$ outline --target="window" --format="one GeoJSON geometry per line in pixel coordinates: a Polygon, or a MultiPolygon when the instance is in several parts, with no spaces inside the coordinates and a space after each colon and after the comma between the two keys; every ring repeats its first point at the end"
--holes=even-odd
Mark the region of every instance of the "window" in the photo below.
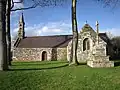
{"type": "Polygon", "coordinates": [[[90,43],[88,38],[87,38],[83,40],[83,51],[91,49],[90,48],[90,43]]]}

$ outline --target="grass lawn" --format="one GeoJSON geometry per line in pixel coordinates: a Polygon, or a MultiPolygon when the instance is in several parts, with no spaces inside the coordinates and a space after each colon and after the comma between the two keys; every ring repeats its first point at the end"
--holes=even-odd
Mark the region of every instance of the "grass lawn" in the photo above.
{"type": "Polygon", "coordinates": [[[67,63],[65,62],[56,61],[53,61],[49,62],[13,62],[11,67],[9,71],[0,71],[0,90],[120,90],[120,66],[109,68],[91,68],[85,65],[73,66],[67,66],[67,63]]]}

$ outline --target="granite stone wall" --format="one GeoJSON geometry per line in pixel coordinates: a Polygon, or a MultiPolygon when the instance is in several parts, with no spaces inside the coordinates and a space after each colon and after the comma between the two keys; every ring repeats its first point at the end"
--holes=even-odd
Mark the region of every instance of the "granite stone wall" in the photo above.
{"type": "MultiPolygon", "coordinates": [[[[90,32],[83,32],[85,33],[81,32],[79,35],[78,43],[77,54],[77,60],[80,62],[87,62],[88,59],[89,61],[89,57],[90,57],[93,50],[94,45],[95,47],[96,36],[93,31],[92,35],[90,32]],[[85,50],[84,52],[83,47],[84,46],[83,41],[87,38],[89,41],[89,45],[90,49],[89,50],[85,50]]],[[[67,49],[67,54],[68,52],[67,56],[67,60],[70,61],[71,51],[71,46],[72,42],[73,41],[69,42],[67,49]]]]}
{"type": "Polygon", "coordinates": [[[67,62],[67,48],[57,48],[57,60],[66,60],[67,62]]]}
{"type": "Polygon", "coordinates": [[[13,53],[13,61],[42,61],[42,53],[44,50],[47,54],[47,61],[56,60],[67,60],[67,48],[14,48],[13,53]]]}
{"type": "Polygon", "coordinates": [[[42,61],[42,52],[45,51],[46,51],[47,55],[47,59],[48,61],[51,60],[52,56],[51,53],[52,55],[52,48],[14,48],[13,53],[13,61],[42,61]]]}
{"type": "MultiPolygon", "coordinates": [[[[109,53],[110,56],[111,51],[110,53],[110,47],[107,46],[107,43],[102,39],[100,38],[102,37],[97,36],[97,34],[91,27],[89,30],[88,26],[86,29],[86,27],[82,29],[79,34],[78,42],[77,55],[77,59],[80,63],[83,62],[88,62],[88,66],[89,65],[91,64],[91,60],[93,61],[95,60],[98,64],[95,65],[99,65],[99,63],[102,59],[102,61],[106,61],[105,62],[101,62],[100,66],[97,67],[103,67],[105,63],[109,64],[108,65],[112,62],[109,62],[109,56],[107,55],[108,51],[109,53]],[[85,44],[85,40],[88,40],[86,41],[90,43],[88,44],[89,43],[85,44]],[[87,44],[88,46],[89,44],[89,49],[86,48],[88,48],[87,44]],[[108,50],[106,48],[108,47],[108,50]],[[85,50],[84,48],[85,46],[85,50]]],[[[67,60],[70,61],[71,55],[71,47],[72,41],[70,42],[69,43],[67,47],[67,60]]],[[[113,62],[112,65],[113,67],[113,62]]]]}

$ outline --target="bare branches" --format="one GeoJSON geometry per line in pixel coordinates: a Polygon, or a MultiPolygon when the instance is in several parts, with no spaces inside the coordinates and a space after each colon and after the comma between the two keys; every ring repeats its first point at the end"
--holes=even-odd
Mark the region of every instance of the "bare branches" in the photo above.
{"type": "Polygon", "coordinates": [[[67,0],[30,0],[32,1],[32,5],[27,7],[21,8],[19,8],[13,9],[15,3],[24,3],[22,2],[26,0],[20,0],[20,2],[14,2],[14,0],[12,0],[11,11],[24,10],[35,8],[38,6],[41,7],[54,6],[62,5],[62,3],[63,3],[67,0]]]}
{"type": "Polygon", "coordinates": [[[20,0],[18,1],[16,2],[15,0],[14,3],[22,3],[24,1],[22,0],[20,0]]]}
{"type": "Polygon", "coordinates": [[[23,8],[11,9],[11,11],[25,10],[34,8],[38,5],[34,5],[29,7],[23,8]]]}
{"type": "Polygon", "coordinates": [[[14,4],[13,0],[11,0],[11,10],[14,6],[14,4]]]}
{"type": "MultiPolygon", "coordinates": [[[[19,8],[13,9],[14,6],[17,2],[17,4],[22,3],[23,3],[24,0],[15,1],[14,3],[14,0],[12,0],[12,2],[10,3],[12,3],[11,7],[11,11],[23,10],[32,9],[30,8],[35,8],[36,6],[36,4],[34,4],[31,6],[24,8],[19,8]]],[[[31,0],[33,1],[35,0],[31,0]]]]}
{"type": "Polygon", "coordinates": [[[104,5],[104,7],[109,6],[113,8],[113,9],[118,6],[119,6],[120,2],[120,0],[97,0],[103,3],[104,5]]]}
{"type": "Polygon", "coordinates": [[[22,0],[21,0],[17,2],[13,0],[11,0],[11,10],[13,8],[15,3],[22,3],[24,1],[22,0]]]}

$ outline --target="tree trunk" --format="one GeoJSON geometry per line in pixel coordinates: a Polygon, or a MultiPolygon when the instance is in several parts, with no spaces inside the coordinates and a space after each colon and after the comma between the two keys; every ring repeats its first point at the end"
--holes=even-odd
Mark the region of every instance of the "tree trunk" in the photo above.
{"type": "Polygon", "coordinates": [[[7,60],[9,65],[11,65],[12,58],[11,55],[11,42],[10,29],[10,14],[11,4],[11,0],[7,0],[6,9],[6,35],[7,49],[7,60]]]}
{"type": "Polygon", "coordinates": [[[6,0],[0,0],[0,70],[7,70],[8,68],[8,63],[6,57],[7,57],[6,48],[7,47],[6,42],[6,30],[5,25],[6,27],[5,19],[5,15],[6,11],[5,13],[6,9],[6,0]]]}
{"type": "Polygon", "coordinates": [[[71,50],[72,54],[72,63],[71,61],[70,65],[74,64],[77,65],[79,64],[77,60],[77,53],[78,39],[78,33],[77,24],[76,11],[76,3],[77,1],[76,0],[72,0],[72,29],[73,35],[72,46],[71,50]]]}

